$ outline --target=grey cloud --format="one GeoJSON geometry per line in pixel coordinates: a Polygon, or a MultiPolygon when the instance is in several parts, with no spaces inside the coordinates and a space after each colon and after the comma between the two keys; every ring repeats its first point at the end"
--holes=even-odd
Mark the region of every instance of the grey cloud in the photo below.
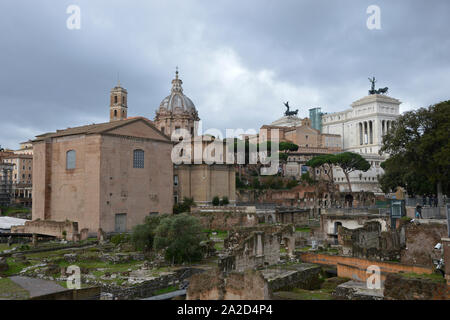
{"type": "Polygon", "coordinates": [[[15,1],[5,0],[0,3],[1,20],[0,83],[1,110],[0,127],[0,145],[17,149],[18,142],[30,139],[32,135],[66,127],[107,120],[109,89],[116,84],[118,71],[121,81],[129,92],[129,115],[141,115],[152,118],[159,103],[169,92],[175,66],[180,66],[185,92],[195,103],[205,126],[220,128],[256,128],[281,116],[283,111],[282,100],[288,100],[301,110],[301,115],[307,115],[307,107],[320,106],[327,112],[342,110],[367,93],[369,76],[377,76],[379,86],[389,86],[391,95],[403,101],[404,110],[448,99],[450,36],[447,20],[450,6],[449,1],[326,1],[270,0],[228,1],[86,1],[15,1]],[[81,7],[82,30],[71,31],[66,29],[66,7],[76,3],[81,7]],[[373,4],[380,5],[382,30],[366,29],[366,8],[373,4]],[[234,66],[242,75],[228,79],[234,66]],[[229,64],[222,61],[231,55],[219,55],[228,50],[232,52],[229,64]],[[259,76],[264,71],[273,72],[269,79],[259,76]],[[222,64],[229,66],[220,73],[222,64]]]}

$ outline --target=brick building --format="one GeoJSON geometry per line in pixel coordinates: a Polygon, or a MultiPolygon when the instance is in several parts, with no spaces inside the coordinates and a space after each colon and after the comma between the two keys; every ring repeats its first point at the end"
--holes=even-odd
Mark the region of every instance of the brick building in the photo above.
{"type": "Polygon", "coordinates": [[[157,213],[172,213],[173,167],[171,160],[172,144],[168,137],[160,132],[151,121],[143,117],[126,118],[127,102],[126,98],[127,92],[119,84],[111,91],[110,122],[70,128],[37,136],[33,143],[34,156],[33,167],[33,204],[32,219],[61,221],[70,220],[78,223],[79,230],[87,227],[90,233],[96,233],[100,227],[106,232],[118,232],[129,231],[134,226],[143,222],[147,215],[157,213]]]}

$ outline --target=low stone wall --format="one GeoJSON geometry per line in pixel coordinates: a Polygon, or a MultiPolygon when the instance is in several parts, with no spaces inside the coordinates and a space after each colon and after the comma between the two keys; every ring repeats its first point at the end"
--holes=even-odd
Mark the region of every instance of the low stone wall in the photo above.
{"type": "Polygon", "coordinates": [[[300,264],[298,265],[282,266],[274,268],[269,268],[262,271],[263,276],[268,282],[269,288],[271,292],[280,291],[280,290],[287,291],[297,288],[312,290],[320,288],[319,274],[321,273],[321,267],[313,264],[300,264]]]}
{"type": "Polygon", "coordinates": [[[126,300],[144,298],[153,296],[159,290],[172,286],[179,286],[184,281],[196,274],[203,273],[204,269],[184,268],[176,271],[176,272],[161,276],[151,280],[146,281],[136,285],[128,287],[124,286],[109,285],[103,284],[101,285],[102,293],[108,293],[113,295],[114,299],[121,300],[126,300]]]}
{"type": "Polygon", "coordinates": [[[384,293],[385,299],[392,300],[450,300],[450,287],[445,282],[441,282],[429,279],[408,278],[393,274],[388,274],[384,286],[384,293]]]}
{"type": "Polygon", "coordinates": [[[32,221],[26,221],[24,226],[11,227],[11,233],[30,233],[41,234],[45,235],[54,236],[61,239],[64,238],[71,241],[79,241],[78,222],[64,221],[38,220],[34,220],[32,221]]]}
{"type": "Polygon", "coordinates": [[[191,215],[199,219],[202,225],[205,229],[214,230],[231,230],[236,227],[241,226],[247,227],[256,226],[258,223],[258,218],[256,212],[228,211],[195,211],[191,212],[191,215]]]}
{"type": "Polygon", "coordinates": [[[91,288],[86,288],[75,290],[77,289],[70,289],[63,291],[34,297],[29,300],[99,300],[100,298],[101,291],[100,287],[89,287],[91,288]]]}

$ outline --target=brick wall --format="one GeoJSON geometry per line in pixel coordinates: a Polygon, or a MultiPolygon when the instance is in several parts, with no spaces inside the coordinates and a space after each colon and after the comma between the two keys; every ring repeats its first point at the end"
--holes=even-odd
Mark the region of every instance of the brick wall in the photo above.
{"type": "Polygon", "coordinates": [[[225,211],[203,212],[193,212],[192,215],[198,218],[205,229],[214,230],[231,230],[238,226],[250,227],[258,225],[258,219],[255,213],[249,213],[236,211],[236,212],[223,210],[225,211]]]}
{"type": "Polygon", "coordinates": [[[12,227],[10,232],[17,233],[33,233],[54,236],[58,238],[64,238],[63,231],[67,232],[65,238],[68,240],[77,240],[78,232],[78,222],[62,221],[40,220],[35,220],[33,221],[26,221],[24,226],[19,226],[18,228],[12,227]]]}
{"type": "Polygon", "coordinates": [[[403,272],[408,273],[425,274],[429,274],[433,273],[433,269],[428,267],[413,266],[396,263],[377,261],[352,257],[348,257],[333,255],[331,255],[310,253],[299,253],[302,262],[314,263],[323,265],[334,266],[338,268],[338,276],[353,278],[353,274],[361,280],[365,280],[367,276],[362,274],[366,270],[368,266],[375,265],[379,267],[382,274],[403,272]],[[341,271],[339,275],[339,267],[341,271]]]}

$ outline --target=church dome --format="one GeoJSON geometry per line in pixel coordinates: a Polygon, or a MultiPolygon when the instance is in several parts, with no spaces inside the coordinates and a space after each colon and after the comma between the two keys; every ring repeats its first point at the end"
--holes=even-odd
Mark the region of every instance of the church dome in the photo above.
{"type": "Polygon", "coordinates": [[[183,94],[182,84],[182,80],[178,78],[178,71],[176,71],[176,77],[172,81],[172,85],[171,94],[163,99],[160,105],[160,109],[165,109],[171,112],[194,112],[196,111],[194,103],[187,96],[183,94]]]}

